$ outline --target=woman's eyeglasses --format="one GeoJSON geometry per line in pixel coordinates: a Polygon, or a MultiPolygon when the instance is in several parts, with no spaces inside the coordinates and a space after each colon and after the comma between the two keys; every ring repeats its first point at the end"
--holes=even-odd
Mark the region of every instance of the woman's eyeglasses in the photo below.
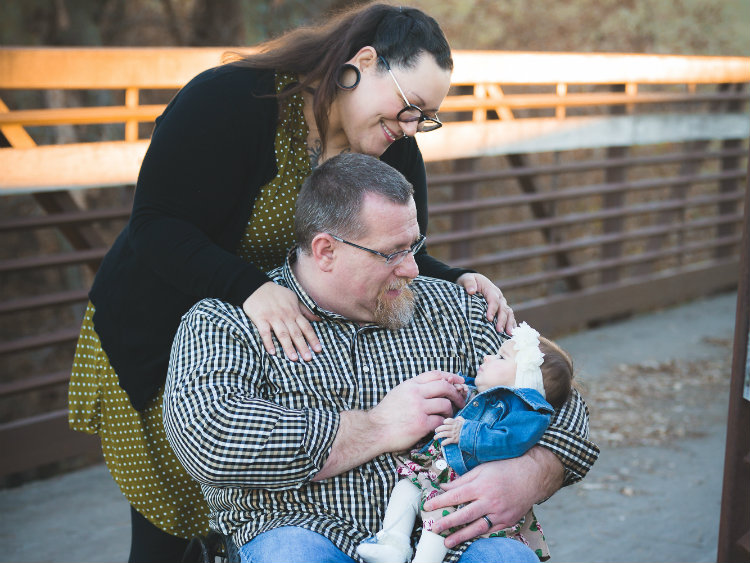
{"type": "Polygon", "coordinates": [[[378,57],[383,63],[391,76],[406,106],[397,115],[397,120],[406,123],[410,123],[417,122],[417,132],[427,132],[435,130],[442,127],[442,123],[437,116],[431,117],[425,114],[421,108],[409,102],[394,75],[389,64],[383,56],[378,57]]]}
{"type": "Polygon", "coordinates": [[[422,235],[413,243],[409,249],[398,251],[390,254],[386,254],[356,244],[343,239],[335,235],[329,233],[331,237],[340,242],[371,253],[384,258],[387,265],[395,266],[401,263],[408,255],[417,253],[423,246],[426,240],[426,236],[422,235]]]}

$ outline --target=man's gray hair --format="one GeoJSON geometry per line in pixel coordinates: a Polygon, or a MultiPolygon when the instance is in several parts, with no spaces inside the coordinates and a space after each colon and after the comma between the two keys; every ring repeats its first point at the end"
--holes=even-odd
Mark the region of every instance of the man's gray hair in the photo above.
{"type": "Polygon", "coordinates": [[[378,194],[390,202],[405,205],[413,198],[413,187],[400,172],[374,157],[356,153],[343,153],[328,160],[318,167],[304,183],[297,199],[295,218],[295,237],[299,249],[306,253],[310,252],[312,239],[321,232],[330,233],[345,239],[356,239],[366,234],[366,227],[361,212],[365,195],[369,193],[378,194]]]}

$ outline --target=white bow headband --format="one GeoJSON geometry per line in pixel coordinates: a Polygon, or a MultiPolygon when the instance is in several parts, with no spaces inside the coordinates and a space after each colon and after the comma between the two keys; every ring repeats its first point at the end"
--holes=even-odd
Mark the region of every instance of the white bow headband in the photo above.
{"type": "Polygon", "coordinates": [[[516,371],[515,387],[536,389],[544,397],[546,397],[543,382],[542,373],[540,367],[543,362],[544,354],[540,351],[539,340],[539,333],[525,322],[523,322],[513,330],[513,334],[510,341],[516,351],[515,361],[517,366],[516,371]]]}

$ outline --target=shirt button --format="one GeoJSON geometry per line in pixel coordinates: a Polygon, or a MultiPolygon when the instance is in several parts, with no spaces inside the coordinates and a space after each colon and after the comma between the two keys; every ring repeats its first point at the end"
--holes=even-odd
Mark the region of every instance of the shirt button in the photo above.
{"type": "Polygon", "coordinates": [[[370,370],[369,366],[364,366],[363,369],[364,372],[369,372],[370,370]]]}
{"type": "Polygon", "coordinates": [[[438,470],[442,471],[447,468],[448,464],[447,463],[444,459],[440,459],[435,462],[435,466],[438,470]]]}

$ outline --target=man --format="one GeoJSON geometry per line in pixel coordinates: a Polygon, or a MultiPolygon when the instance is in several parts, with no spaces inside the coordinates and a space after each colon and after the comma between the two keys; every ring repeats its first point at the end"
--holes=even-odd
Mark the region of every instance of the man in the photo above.
{"type": "MultiPolygon", "coordinates": [[[[212,526],[233,537],[245,561],[353,561],[356,545],[379,529],[389,493],[397,481],[395,453],[412,447],[464,403],[454,384],[464,381],[456,373],[474,375],[483,355],[496,352],[503,341],[485,317],[484,301],[452,283],[420,277],[413,256],[423,245],[410,185],[399,173],[372,157],[344,153],[318,167],[300,191],[295,220],[296,249],[291,252],[285,265],[270,274],[274,282],[290,288],[322,320],[313,324],[324,349],[307,362],[292,362],[282,354],[266,354],[260,335],[241,309],[217,300],[202,300],[184,317],[174,343],[164,397],[164,421],[170,443],[190,474],[200,482],[212,512],[212,526]]],[[[535,503],[584,476],[597,457],[597,447],[587,441],[588,420],[584,403],[576,393],[558,413],[539,445],[520,458],[484,464],[452,483],[448,492],[432,500],[429,509],[458,504],[466,506],[435,524],[437,534],[456,525],[467,525],[446,539],[450,560],[463,562],[496,560],[535,561],[537,556],[520,542],[503,538],[479,539],[467,548],[467,539],[512,525],[535,503]]]]}

